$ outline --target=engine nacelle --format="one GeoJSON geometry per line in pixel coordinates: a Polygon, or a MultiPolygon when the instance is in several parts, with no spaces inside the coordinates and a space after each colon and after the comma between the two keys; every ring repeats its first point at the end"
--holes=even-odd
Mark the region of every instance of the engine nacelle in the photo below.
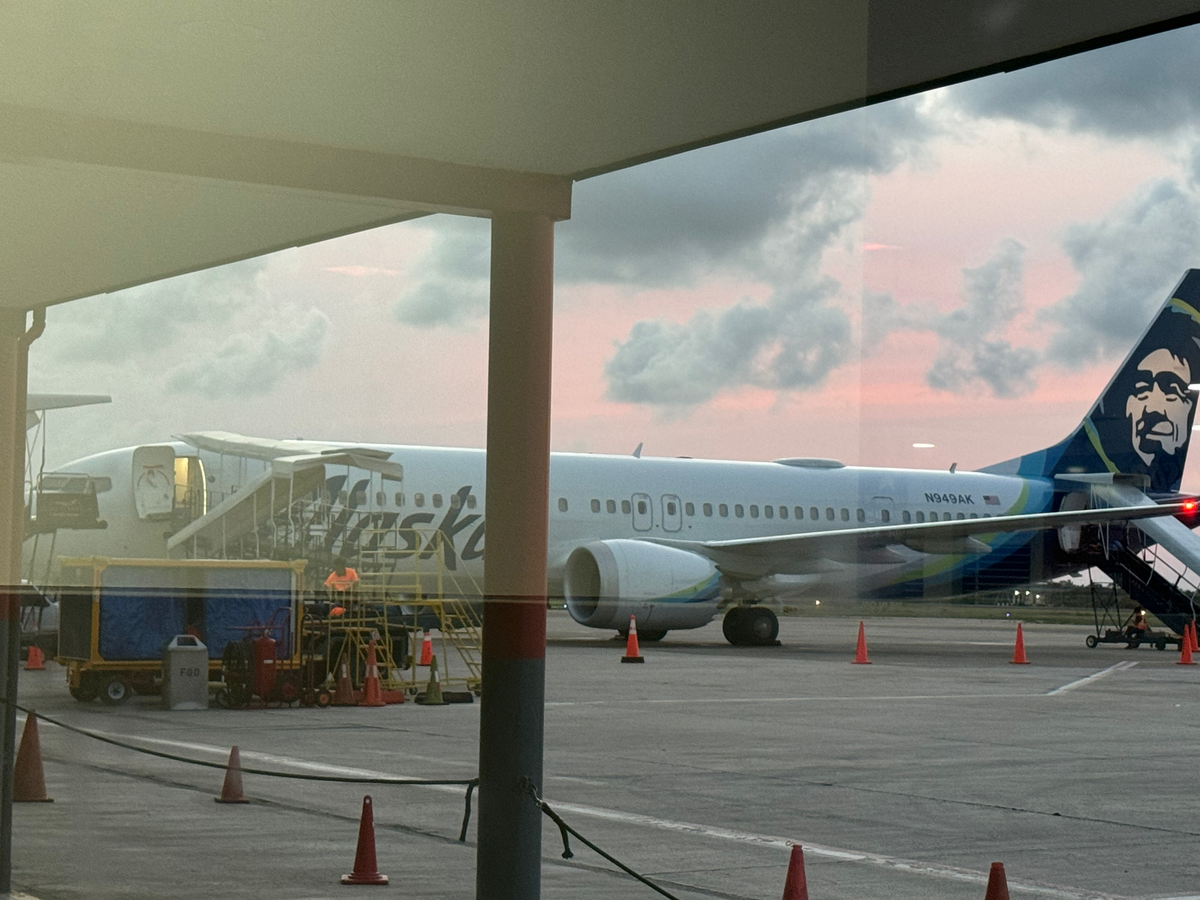
{"type": "Polygon", "coordinates": [[[569,614],[580,624],[600,628],[622,628],[628,626],[630,615],[636,615],[639,628],[662,630],[696,628],[707,624],[716,613],[721,594],[721,575],[711,561],[692,552],[641,541],[618,539],[587,544],[573,551],[566,564],[563,577],[563,594],[569,614]]]}

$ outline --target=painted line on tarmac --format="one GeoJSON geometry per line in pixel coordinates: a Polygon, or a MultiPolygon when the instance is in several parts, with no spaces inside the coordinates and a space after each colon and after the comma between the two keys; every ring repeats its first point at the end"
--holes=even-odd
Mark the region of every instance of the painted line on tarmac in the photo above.
{"type": "Polygon", "coordinates": [[[1137,661],[1125,660],[1085,677],[1046,692],[1046,696],[1056,696],[1094,682],[1116,672],[1127,670],[1137,665],[1137,661]]]}
{"type": "MultiPolygon", "coordinates": [[[[789,852],[793,844],[800,844],[807,855],[847,862],[864,863],[900,872],[981,885],[987,885],[988,873],[962,868],[834,847],[779,837],[679,821],[583,805],[552,801],[556,813],[570,812],[581,816],[680,833],[714,838],[789,852]]],[[[1127,900],[1124,897],[1046,883],[1008,880],[1009,891],[1021,891],[1064,900],[1127,900]]]]}
{"type": "Polygon", "coordinates": [[[578,701],[547,701],[544,705],[548,707],[581,706],[656,705],[769,704],[774,703],[829,702],[843,703],[856,701],[889,702],[912,700],[1006,699],[1044,696],[1044,693],[991,693],[919,695],[824,696],[721,698],[618,699],[578,701]]]}

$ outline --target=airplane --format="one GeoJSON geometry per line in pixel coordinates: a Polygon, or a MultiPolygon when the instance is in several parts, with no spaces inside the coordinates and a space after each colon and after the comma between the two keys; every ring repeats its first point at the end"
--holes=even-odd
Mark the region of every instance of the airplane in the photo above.
{"type": "MultiPolygon", "coordinates": [[[[734,645],[774,644],[781,605],[807,596],[873,599],[938,598],[1018,586],[1100,566],[1125,582],[1153,583],[1136,554],[1159,545],[1194,572],[1200,572],[1200,542],[1189,528],[1197,522],[1197,498],[1179,493],[1195,412],[1194,381],[1200,381],[1200,270],[1187,271],[1081,423],[1058,444],[974,471],[939,471],[849,466],[835,460],[798,457],[761,462],[553,453],[550,463],[548,590],[580,625],[622,631],[635,615],[642,640],[658,640],[670,630],[699,629],[723,613],[723,634],[734,645]]],[[[45,565],[45,583],[53,580],[54,558],[39,563],[38,535],[54,533],[53,553],[62,556],[153,557],[289,556],[325,566],[340,555],[361,566],[428,567],[432,556],[463,594],[479,594],[485,548],[485,450],[258,438],[222,432],[197,432],[164,443],[122,448],[87,457],[45,476],[29,517],[27,556],[31,570],[45,565]],[[85,504],[55,501],[55,492],[88,496],[85,504]],[[55,521],[56,509],[78,513],[73,522],[55,521]]],[[[1137,599],[1177,631],[1194,612],[1192,596],[1159,584],[1153,597],[1137,599]]]]}

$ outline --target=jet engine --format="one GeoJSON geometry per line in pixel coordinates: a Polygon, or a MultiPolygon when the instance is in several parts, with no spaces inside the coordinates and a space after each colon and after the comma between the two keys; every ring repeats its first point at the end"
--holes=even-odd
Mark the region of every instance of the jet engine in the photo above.
{"type": "Polygon", "coordinates": [[[636,615],[639,630],[662,632],[672,629],[696,628],[707,624],[715,615],[721,594],[721,576],[712,562],[692,552],[636,540],[618,539],[591,543],[575,549],[566,562],[563,579],[563,594],[569,614],[580,624],[600,628],[627,628],[630,615],[636,615]]]}

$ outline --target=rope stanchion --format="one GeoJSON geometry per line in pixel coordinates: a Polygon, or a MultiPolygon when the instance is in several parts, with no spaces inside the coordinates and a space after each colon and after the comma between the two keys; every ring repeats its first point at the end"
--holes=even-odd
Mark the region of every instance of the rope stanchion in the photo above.
{"type": "Polygon", "coordinates": [[[618,860],[579,833],[569,825],[539,796],[532,780],[524,776],[521,780],[522,786],[542,812],[557,825],[561,833],[564,846],[562,855],[564,859],[571,859],[574,855],[569,847],[568,835],[572,836],[633,878],[670,900],[680,900],[680,899],[618,860]]]}
{"type": "MultiPolygon", "coordinates": [[[[479,781],[478,777],[470,779],[416,779],[394,776],[371,777],[303,774],[242,767],[240,773],[287,779],[348,784],[365,784],[407,786],[466,786],[465,803],[466,807],[460,840],[464,842],[471,811],[471,795],[479,781]]],[[[161,759],[209,768],[226,770],[228,762],[213,762],[150,749],[90,731],[55,719],[17,704],[11,704],[18,710],[69,732],[75,733],[106,744],[161,759]]],[[[0,698],[0,705],[7,705],[7,700],[0,698]]]]}

